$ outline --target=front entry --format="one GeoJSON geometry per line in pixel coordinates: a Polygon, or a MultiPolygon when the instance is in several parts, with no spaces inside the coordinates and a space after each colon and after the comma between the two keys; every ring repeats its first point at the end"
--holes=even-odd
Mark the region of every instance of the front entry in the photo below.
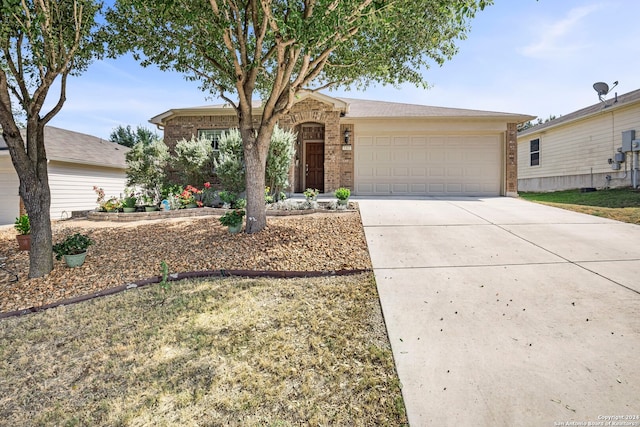
{"type": "Polygon", "coordinates": [[[312,142],[314,143],[306,143],[306,149],[305,170],[306,180],[305,178],[307,188],[317,189],[321,192],[324,192],[324,143],[312,142]]]}
{"type": "Polygon", "coordinates": [[[304,151],[303,156],[304,161],[300,172],[302,176],[299,182],[303,185],[299,190],[301,192],[308,188],[317,189],[324,193],[324,126],[320,124],[312,124],[310,123],[301,125],[302,146],[304,151]]]}

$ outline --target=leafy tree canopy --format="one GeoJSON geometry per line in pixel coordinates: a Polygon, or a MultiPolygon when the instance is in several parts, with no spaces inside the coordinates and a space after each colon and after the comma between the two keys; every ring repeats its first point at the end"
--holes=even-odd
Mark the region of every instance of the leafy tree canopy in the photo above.
{"type": "Polygon", "coordinates": [[[423,70],[435,64],[441,64],[456,53],[455,40],[464,38],[468,29],[467,21],[479,10],[490,4],[493,0],[312,0],[300,1],[278,0],[213,0],[209,2],[194,0],[121,0],[107,15],[114,28],[127,33],[128,37],[119,39],[113,46],[118,53],[132,50],[143,65],[157,64],[162,68],[184,72],[189,79],[199,80],[203,88],[235,104],[229,97],[255,78],[255,89],[267,100],[275,87],[282,83],[295,92],[303,88],[321,88],[333,86],[353,86],[363,88],[372,83],[397,84],[405,82],[426,86],[423,70]]]}
{"type": "Polygon", "coordinates": [[[278,120],[290,111],[300,90],[318,90],[339,86],[365,88],[372,83],[397,85],[404,82],[427,86],[423,71],[434,64],[441,64],[456,53],[455,41],[465,37],[468,27],[467,22],[479,10],[490,4],[491,0],[211,0],[119,0],[106,16],[114,31],[128,36],[115,39],[111,45],[114,53],[130,51],[145,65],[156,64],[162,69],[172,69],[184,73],[188,79],[200,81],[202,89],[227,101],[235,110],[238,117],[246,165],[247,197],[247,233],[263,230],[267,223],[263,191],[266,162],[271,136],[278,120]],[[256,94],[262,98],[261,118],[257,124],[253,121],[253,99],[256,94]]]}
{"type": "Polygon", "coordinates": [[[141,126],[136,127],[135,132],[129,124],[126,127],[120,126],[114,129],[110,135],[110,141],[128,147],[133,147],[136,143],[140,142],[144,144],[149,144],[158,138],[158,135],[153,131],[141,126]]]}

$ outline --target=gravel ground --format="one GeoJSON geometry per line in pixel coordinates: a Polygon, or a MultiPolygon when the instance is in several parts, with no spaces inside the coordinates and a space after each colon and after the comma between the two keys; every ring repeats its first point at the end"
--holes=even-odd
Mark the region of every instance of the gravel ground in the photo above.
{"type": "Polygon", "coordinates": [[[84,265],[73,269],[65,266],[63,261],[54,261],[54,270],[44,278],[28,279],[28,253],[18,251],[13,228],[5,227],[0,230],[0,257],[7,257],[7,267],[18,273],[20,280],[16,283],[0,283],[0,313],[40,306],[160,275],[160,262],[166,261],[171,273],[206,270],[232,269],[302,271],[324,271],[358,269],[371,269],[371,264],[358,211],[343,213],[321,213],[281,217],[268,217],[268,227],[260,233],[249,235],[243,233],[232,236],[219,222],[216,216],[119,223],[72,220],[55,222],[53,226],[53,243],[74,232],[86,233],[97,242],[90,249],[84,265]]]}

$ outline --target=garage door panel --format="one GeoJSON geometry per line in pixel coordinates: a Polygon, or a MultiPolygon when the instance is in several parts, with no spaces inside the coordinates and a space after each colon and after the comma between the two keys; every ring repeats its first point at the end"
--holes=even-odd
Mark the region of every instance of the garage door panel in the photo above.
{"type": "Polygon", "coordinates": [[[410,168],[405,168],[397,167],[393,169],[394,173],[393,172],[394,177],[398,177],[405,178],[410,176],[409,169],[410,168]]]}
{"type": "Polygon", "coordinates": [[[390,184],[384,183],[385,184],[380,184],[376,183],[374,186],[376,194],[390,194],[390,184]]]}
{"type": "Polygon", "coordinates": [[[377,137],[376,136],[374,145],[377,146],[390,146],[391,144],[391,137],[377,137]]]}
{"type": "Polygon", "coordinates": [[[392,187],[393,189],[393,193],[406,194],[410,192],[409,189],[409,184],[407,183],[402,183],[398,184],[394,184],[392,187]]]}
{"type": "Polygon", "coordinates": [[[362,195],[406,194],[429,195],[499,195],[501,188],[501,140],[499,135],[487,136],[434,136],[420,135],[408,137],[386,135],[364,136],[357,138],[355,150],[355,193],[362,195]]]}
{"type": "Polygon", "coordinates": [[[408,137],[396,137],[393,139],[393,143],[394,147],[405,146],[411,145],[410,144],[410,138],[408,137]]]}
{"type": "Polygon", "coordinates": [[[375,177],[379,177],[386,178],[391,176],[391,169],[388,167],[379,167],[375,168],[375,177]]]}

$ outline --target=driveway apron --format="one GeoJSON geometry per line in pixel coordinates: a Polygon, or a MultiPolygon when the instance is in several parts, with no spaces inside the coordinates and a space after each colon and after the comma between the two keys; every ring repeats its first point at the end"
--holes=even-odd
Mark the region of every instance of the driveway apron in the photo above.
{"type": "Polygon", "coordinates": [[[389,337],[411,426],[518,426],[617,425],[640,426],[640,227],[511,198],[462,198],[378,199],[358,198],[360,209],[389,337]]]}

